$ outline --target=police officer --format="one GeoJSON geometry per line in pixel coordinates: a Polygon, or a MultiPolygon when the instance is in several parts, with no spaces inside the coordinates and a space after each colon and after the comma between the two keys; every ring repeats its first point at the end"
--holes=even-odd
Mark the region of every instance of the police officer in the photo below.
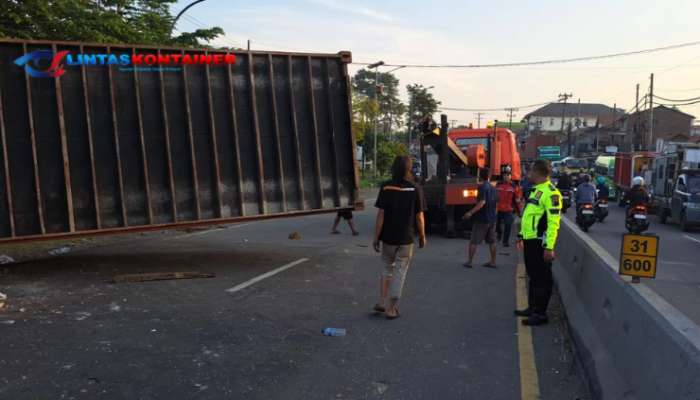
{"type": "Polygon", "coordinates": [[[546,312],[552,292],[553,283],[552,272],[552,262],[554,258],[554,247],[560,226],[561,194],[549,181],[552,168],[550,162],[545,160],[536,160],[533,164],[531,170],[531,176],[534,186],[522,219],[520,232],[517,244],[518,249],[524,250],[524,262],[529,277],[528,308],[524,310],[516,310],[515,315],[529,317],[521,322],[525,325],[537,326],[548,323],[546,312]]]}

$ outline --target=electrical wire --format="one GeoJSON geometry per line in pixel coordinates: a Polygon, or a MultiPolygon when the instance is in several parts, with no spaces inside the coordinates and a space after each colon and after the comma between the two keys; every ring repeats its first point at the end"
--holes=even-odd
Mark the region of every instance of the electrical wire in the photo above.
{"type": "Polygon", "coordinates": [[[700,100],[695,101],[681,104],[679,103],[672,103],[666,104],[655,102],[654,103],[654,104],[667,107],[685,106],[689,105],[700,104],[700,100]]]}
{"type": "MultiPolygon", "coordinates": [[[[700,45],[700,41],[692,42],[662,47],[636,51],[612,54],[596,56],[581,57],[568,59],[560,59],[540,61],[512,63],[490,64],[454,65],[421,65],[417,64],[409,65],[399,65],[385,64],[386,67],[396,67],[401,66],[415,68],[489,68],[512,67],[534,65],[556,64],[606,59],[631,56],[671,50],[700,45]]],[[[360,65],[370,65],[366,63],[356,63],[360,65]]],[[[672,69],[678,66],[671,68],[672,69]]]]}
{"type": "MultiPolygon", "coordinates": [[[[192,17],[186,14],[184,14],[180,17],[185,19],[191,23],[205,29],[211,29],[211,27],[192,17]]],[[[244,46],[234,40],[230,38],[224,34],[225,35],[220,35],[220,37],[230,43],[235,45],[235,46],[240,48],[244,48],[244,46]]],[[[176,7],[170,6],[170,8],[176,12],[181,12],[176,7]]]]}
{"type": "Polygon", "coordinates": [[[655,88],[655,91],[666,92],[687,92],[700,91],[700,88],[690,89],[680,89],[676,90],[670,89],[661,89],[655,88]]]}
{"type": "Polygon", "coordinates": [[[656,99],[660,99],[665,101],[674,102],[679,102],[677,103],[684,102],[689,102],[693,101],[700,100],[700,97],[693,98],[680,100],[677,100],[665,98],[657,95],[654,95],[655,100],[656,99]]]}

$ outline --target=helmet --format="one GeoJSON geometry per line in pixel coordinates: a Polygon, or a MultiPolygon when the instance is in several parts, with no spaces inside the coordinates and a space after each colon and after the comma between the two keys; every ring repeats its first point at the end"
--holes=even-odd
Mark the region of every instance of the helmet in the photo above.
{"type": "Polygon", "coordinates": [[[567,170],[563,170],[565,171],[561,171],[560,174],[565,177],[569,175],[571,173],[567,170]]]}
{"type": "Polygon", "coordinates": [[[582,174],[582,181],[585,182],[590,182],[591,180],[591,179],[590,175],[586,174],[582,174]]]}
{"type": "Polygon", "coordinates": [[[597,182],[600,184],[604,184],[606,180],[605,179],[605,178],[601,176],[602,177],[598,177],[597,182]]]}
{"type": "Polygon", "coordinates": [[[638,176],[633,179],[633,186],[640,186],[644,184],[644,179],[641,177],[638,176]]]}

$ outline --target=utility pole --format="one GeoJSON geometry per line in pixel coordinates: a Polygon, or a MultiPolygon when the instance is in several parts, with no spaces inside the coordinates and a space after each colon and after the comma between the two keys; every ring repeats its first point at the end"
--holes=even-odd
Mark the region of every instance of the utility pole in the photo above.
{"type": "Polygon", "coordinates": [[[484,112],[478,112],[473,114],[477,117],[478,123],[478,129],[480,129],[481,116],[485,114],[484,112]]]}
{"type": "Polygon", "coordinates": [[[251,49],[251,42],[249,39],[247,42],[247,50],[250,51],[251,49]]]}
{"type": "Polygon", "coordinates": [[[520,110],[517,108],[507,108],[504,110],[509,112],[509,131],[512,127],[512,120],[515,115],[514,112],[520,110]]]}
{"type": "MultiPolygon", "coordinates": [[[[563,137],[564,133],[565,119],[565,114],[567,102],[567,100],[573,96],[572,94],[568,94],[564,93],[565,94],[559,94],[559,101],[561,102],[563,101],[562,117],[561,128],[561,134],[563,137]]],[[[570,156],[571,147],[570,146],[571,142],[570,141],[570,133],[567,140],[567,155],[570,156]]]]}
{"type": "Polygon", "coordinates": [[[631,140],[633,144],[636,140],[635,136],[639,135],[639,125],[640,127],[639,121],[640,117],[639,110],[639,102],[640,104],[639,95],[639,84],[637,84],[636,87],[636,101],[635,110],[636,108],[635,116],[635,120],[633,128],[633,136],[631,140]]]}
{"type": "Polygon", "coordinates": [[[454,125],[456,121],[457,123],[457,120],[451,120],[451,125],[452,129],[454,129],[454,125]]]}
{"type": "MultiPolygon", "coordinates": [[[[377,179],[377,135],[378,115],[375,115],[374,122],[374,157],[373,162],[374,178],[377,179]]],[[[379,103],[378,102],[378,96],[379,92],[378,88],[379,84],[378,79],[378,67],[385,64],[383,61],[379,61],[379,62],[369,65],[368,68],[369,69],[375,68],[375,102],[379,103]]]]}
{"type": "Polygon", "coordinates": [[[646,148],[647,151],[652,151],[652,147],[653,137],[652,133],[653,127],[653,107],[654,109],[653,100],[654,78],[654,73],[651,74],[650,83],[649,103],[650,111],[649,116],[649,120],[648,124],[649,126],[648,130],[649,130],[648,142],[646,148]]]}
{"type": "Polygon", "coordinates": [[[570,118],[569,120],[567,132],[568,132],[567,138],[568,146],[568,154],[569,156],[573,156],[575,157],[574,151],[573,151],[571,146],[572,126],[572,114],[570,110],[570,118]]]}
{"type": "Polygon", "coordinates": [[[579,128],[581,124],[581,103],[579,98],[578,101],[578,115],[576,125],[577,128],[575,137],[574,150],[575,155],[578,157],[579,147],[579,128]]]}

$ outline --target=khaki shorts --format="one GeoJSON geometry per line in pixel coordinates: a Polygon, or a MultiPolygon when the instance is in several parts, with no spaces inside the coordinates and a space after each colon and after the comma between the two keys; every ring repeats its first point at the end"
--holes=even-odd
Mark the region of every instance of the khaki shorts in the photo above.
{"type": "Polygon", "coordinates": [[[491,223],[479,222],[475,221],[473,224],[471,236],[471,244],[478,245],[484,242],[487,244],[496,244],[496,223],[491,223]]]}

